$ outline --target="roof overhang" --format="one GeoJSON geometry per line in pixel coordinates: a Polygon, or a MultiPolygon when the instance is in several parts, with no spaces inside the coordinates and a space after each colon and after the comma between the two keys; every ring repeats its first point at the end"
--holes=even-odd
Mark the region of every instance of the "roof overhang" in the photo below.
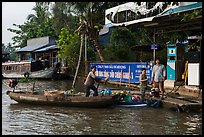
{"type": "Polygon", "coordinates": [[[50,45],[50,46],[39,49],[34,51],[35,52],[41,52],[51,50],[58,49],[58,46],[56,45],[50,45]]]}
{"type": "MultiPolygon", "coordinates": [[[[195,30],[202,30],[202,15],[197,16],[196,18],[190,21],[182,21],[181,22],[182,18],[181,16],[176,16],[180,13],[188,13],[192,12],[197,9],[202,9],[202,2],[195,2],[197,3],[190,4],[183,6],[178,6],[170,8],[159,14],[155,16],[142,19],[135,20],[118,24],[116,25],[119,26],[132,26],[137,27],[150,29],[154,29],[156,30],[156,34],[166,33],[182,31],[195,30]]],[[[107,29],[103,32],[100,33],[102,34],[107,33],[108,29],[106,28],[107,29]]],[[[112,26],[114,24],[108,25],[110,24],[106,24],[106,27],[108,27],[112,26]]]]}

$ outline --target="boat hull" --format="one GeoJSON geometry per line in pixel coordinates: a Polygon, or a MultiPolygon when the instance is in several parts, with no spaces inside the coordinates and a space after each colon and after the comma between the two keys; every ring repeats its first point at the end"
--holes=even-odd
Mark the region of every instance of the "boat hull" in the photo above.
{"type": "MultiPolygon", "coordinates": [[[[29,72],[29,76],[26,78],[38,78],[47,79],[52,78],[54,72],[54,68],[50,68],[46,70],[35,71],[33,72],[29,72]]],[[[4,73],[2,74],[3,78],[25,78],[25,74],[24,76],[25,73],[20,73],[14,72],[12,73],[4,73]]]]}
{"type": "Polygon", "coordinates": [[[113,105],[114,103],[114,98],[111,96],[93,96],[87,97],[80,95],[68,95],[61,93],[63,94],[53,95],[54,96],[40,95],[34,94],[30,92],[16,92],[8,91],[7,93],[10,97],[12,99],[19,103],[22,103],[36,105],[57,106],[70,107],[86,107],[95,108],[108,107],[113,105]]]}
{"type": "Polygon", "coordinates": [[[114,104],[115,106],[126,107],[146,107],[147,105],[147,103],[143,102],[115,102],[114,104]]]}

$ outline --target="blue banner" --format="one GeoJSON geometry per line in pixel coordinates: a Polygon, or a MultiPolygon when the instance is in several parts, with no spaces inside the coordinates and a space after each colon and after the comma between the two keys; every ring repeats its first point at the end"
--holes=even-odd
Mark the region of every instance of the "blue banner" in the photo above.
{"type": "Polygon", "coordinates": [[[90,63],[90,67],[92,66],[96,66],[96,76],[102,79],[104,79],[108,76],[109,76],[109,80],[112,81],[136,83],[139,83],[139,77],[141,73],[141,69],[144,68],[146,68],[146,73],[149,83],[151,82],[152,64],[153,63],[147,62],[133,62],[129,63],[119,62],[117,63],[90,63]]]}

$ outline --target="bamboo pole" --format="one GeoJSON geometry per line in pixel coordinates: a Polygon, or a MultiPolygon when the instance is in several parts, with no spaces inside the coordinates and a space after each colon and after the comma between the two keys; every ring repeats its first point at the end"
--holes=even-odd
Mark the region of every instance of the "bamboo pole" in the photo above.
{"type": "MultiPolygon", "coordinates": [[[[116,85],[120,85],[118,84],[125,86],[127,85],[127,82],[123,82],[111,81],[107,81],[108,84],[116,85]]],[[[129,83],[130,87],[135,88],[139,88],[139,85],[135,84],[133,84],[129,83]]]]}
{"type": "Polygon", "coordinates": [[[130,87],[130,82],[131,74],[130,76],[131,70],[130,65],[129,67],[129,83],[128,81],[129,85],[129,89],[130,87]]]}
{"type": "Polygon", "coordinates": [[[88,65],[87,52],[87,35],[85,35],[85,77],[88,73],[88,65]]]}
{"type": "Polygon", "coordinates": [[[123,70],[121,68],[121,72],[120,75],[121,73],[120,78],[120,87],[121,85],[122,79],[123,77],[122,72],[123,74],[123,70]]]}

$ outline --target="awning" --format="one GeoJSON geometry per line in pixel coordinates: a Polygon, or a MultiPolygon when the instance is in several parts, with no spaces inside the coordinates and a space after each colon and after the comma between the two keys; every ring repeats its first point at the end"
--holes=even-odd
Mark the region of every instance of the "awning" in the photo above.
{"type": "Polygon", "coordinates": [[[51,45],[46,47],[33,51],[36,52],[40,52],[54,49],[58,49],[58,46],[56,45],[51,45]]]}
{"type": "Polygon", "coordinates": [[[174,8],[169,8],[171,9],[166,10],[163,12],[157,15],[159,17],[165,15],[175,14],[176,13],[188,11],[196,9],[202,8],[202,2],[196,2],[198,3],[191,4],[184,6],[178,6],[174,8]]]}
{"type": "MultiPolygon", "coordinates": [[[[168,8],[164,10],[164,11],[159,14],[155,16],[138,19],[129,21],[121,22],[123,23],[118,23],[108,22],[108,23],[104,25],[104,29],[101,30],[100,35],[103,35],[108,33],[109,32],[107,28],[107,27],[122,26],[127,26],[144,27],[148,27],[165,25],[165,28],[173,25],[172,24],[172,23],[176,24],[180,24],[181,23],[180,20],[182,19],[176,16],[170,16],[170,15],[182,12],[186,12],[195,10],[196,9],[201,9],[202,7],[202,2],[194,2],[193,4],[189,4],[185,5],[177,6],[176,5],[168,8]],[[163,21],[164,17],[166,21],[163,21]],[[173,22],[176,20],[178,22],[173,22]],[[168,26],[165,24],[169,24],[168,26]]],[[[199,24],[195,24],[195,26],[201,26],[199,24]]],[[[201,27],[197,28],[199,29],[201,27]]],[[[202,14],[201,17],[202,19],[202,14]]],[[[200,21],[199,22],[200,24],[200,21]]]]}

